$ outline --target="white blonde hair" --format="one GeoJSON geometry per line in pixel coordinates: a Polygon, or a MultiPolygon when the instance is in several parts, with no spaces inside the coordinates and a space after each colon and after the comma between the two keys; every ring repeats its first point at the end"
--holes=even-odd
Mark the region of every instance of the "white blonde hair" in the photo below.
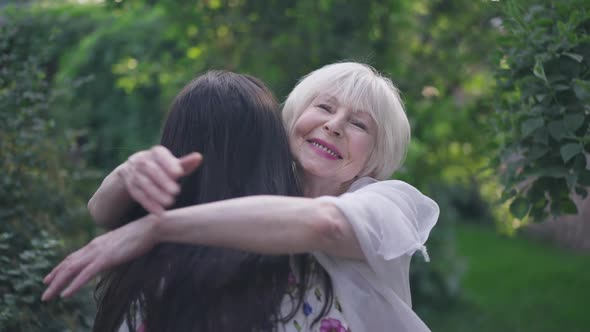
{"type": "Polygon", "coordinates": [[[364,111],[369,113],[377,124],[376,144],[364,168],[358,176],[371,176],[378,180],[388,179],[403,164],[410,139],[410,126],[398,90],[390,79],[380,74],[371,66],[364,64],[352,62],[344,62],[327,65],[312,72],[301,79],[289,95],[283,106],[282,116],[285,127],[291,136],[295,123],[303,112],[319,94],[326,94],[334,97],[342,104],[350,107],[355,111],[364,111]]]}

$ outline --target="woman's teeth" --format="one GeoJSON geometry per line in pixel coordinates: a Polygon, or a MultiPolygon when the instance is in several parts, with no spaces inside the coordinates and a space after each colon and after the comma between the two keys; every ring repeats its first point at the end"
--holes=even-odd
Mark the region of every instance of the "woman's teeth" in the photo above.
{"type": "Polygon", "coordinates": [[[324,146],[316,142],[311,142],[311,144],[323,150],[328,153],[337,158],[339,158],[339,157],[335,152],[324,146]]]}

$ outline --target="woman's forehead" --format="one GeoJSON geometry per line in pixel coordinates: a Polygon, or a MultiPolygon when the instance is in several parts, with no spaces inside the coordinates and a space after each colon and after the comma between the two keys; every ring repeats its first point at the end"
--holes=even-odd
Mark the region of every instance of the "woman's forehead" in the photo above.
{"type": "Polygon", "coordinates": [[[339,101],[338,97],[333,94],[327,93],[320,93],[312,100],[315,101],[320,101],[327,102],[335,104],[340,104],[340,99],[339,101]]]}

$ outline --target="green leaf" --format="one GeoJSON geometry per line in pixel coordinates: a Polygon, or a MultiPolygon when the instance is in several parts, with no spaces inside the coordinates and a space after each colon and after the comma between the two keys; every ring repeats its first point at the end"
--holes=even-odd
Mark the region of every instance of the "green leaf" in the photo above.
{"type": "Polygon", "coordinates": [[[541,146],[535,145],[529,149],[526,154],[527,159],[532,160],[538,159],[546,154],[550,151],[549,148],[541,146]]]}
{"type": "Polygon", "coordinates": [[[545,72],[543,65],[542,59],[540,57],[536,57],[535,64],[533,71],[533,74],[537,77],[541,79],[546,82],[547,82],[547,80],[545,72]]]}
{"type": "Polygon", "coordinates": [[[568,188],[573,188],[575,185],[577,181],[577,175],[575,174],[569,174],[569,175],[565,177],[568,188]]]}
{"type": "Polygon", "coordinates": [[[563,84],[557,84],[553,85],[553,87],[555,90],[556,91],[565,91],[570,89],[571,87],[569,85],[563,84]]]}
{"type": "Polygon", "coordinates": [[[570,143],[563,145],[560,149],[560,151],[562,158],[564,162],[568,162],[571,159],[578,154],[583,152],[583,146],[579,143],[570,143]]]}
{"type": "Polygon", "coordinates": [[[517,195],[517,191],[513,189],[509,191],[503,191],[500,198],[499,202],[501,203],[505,203],[508,200],[512,198],[517,195]]]}
{"type": "Polygon", "coordinates": [[[565,35],[568,31],[569,33],[569,27],[564,22],[560,21],[558,21],[556,25],[557,27],[557,29],[560,35],[565,35]]]}
{"type": "Polygon", "coordinates": [[[583,114],[568,114],[564,116],[563,121],[564,124],[566,129],[572,133],[579,129],[584,123],[585,118],[583,114]]]}
{"type": "Polygon", "coordinates": [[[560,214],[577,214],[578,210],[577,207],[573,201],[568,197],[568,198],[560,200],[558,205],[559,209],[560,214]]]}
{"type": "Polygon", "coordinates": [[[537,129],[533,135],[532,136],[534,142],[539,143],[542,145],[548,145],[549,141],[549,137],[547,132],[544,127],[543,129],[537,129]]]}
{"type": "Polygon", "coordinates": [[[540,118],[532,118],[527,120],[522,123],[521,128],[522,133],[523,137],[527,137],[528,136],[535,130],[543,126],[544,124],[544,119],[539,117],[540,118]]]}
{"type": "Polygon", "coordinates": [[[524,198],[521,197],[517,198],[511,203],[509,208],[511,213],[517,218],[519,219],[523,219],[528,213],[530,209],[531,204],[524,198]]]}
{"type": "Polygon", "coordinates": [[[532,209],[535,210],[542,210],[546,207],[548,202],[546,198],[543,196],[542,196],[533,204],[532,209]]]}
{"type": "Polygon", "coordinates": [[[548,166],[550,167],[545,167],[539,170],[528,173],[532,176],[539,176],[555,178],[564,178],[568,176],[568,169],[563,166],[548,166]]]}
{"type": "Polygon", "coordinates": [[[534,221],[539,221],[539,222],[544,220],[548,217],[548,213],[543,209],[537,208],[533,208],[530,213],[531,219],[532,217],[534,221]]]}
{"type": "Polygon", "coordinates": [[[585,154],[579,154],[579,155],[575,157],[575,159],[574,164],[572,169],[574,173],[581,174],[585,171],[586,171],[587,162],[585,154]]]}
{"type": "Polygon", "coordinates": [[[542,102],[547,96],[547,94],[535,94],[535,98],[536,98],[538,102],[542,102]]]}
{"type": "Polygon", "coordinates": [[[577,79],[574,79],[574,86],[573,84],[574,91],[579,100],[586,100],[590,99],[590,81],[581,80],[577,79]]]}
{"type": "Polygon", "coordinates": [[[582,62],[584,57],[582,55],[574,53],[564,52],[563,55],[567,56],[580,63],[582,62]]]}
{"type": "Polygon", "coordinates": [[[564,124],[562,120],[557,120],[549,123],[547,127],[550,134],[555,140],[560,141],[567,133],[567,131],[564,124]]]}
{"type": "Polygon", "coordinates": [[[584,170],[578,174],[578,182],[580,185],[590,187],[590,170],[586,170],[586,169],[584,170]]]}

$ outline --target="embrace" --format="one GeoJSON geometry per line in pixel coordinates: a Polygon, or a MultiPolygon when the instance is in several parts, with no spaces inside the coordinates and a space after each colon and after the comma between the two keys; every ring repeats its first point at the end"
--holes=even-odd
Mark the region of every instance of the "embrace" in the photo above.
{"type": "Polygon", "coordinates": [[[59,296],[70,296],[97,275],[102,274],[95,291],[98,309],[93,331],[168,331],[222,332],[226,331],[335,332],[430,331],[411,308],[409,273],[411,256],[418,250],[428,259],[424,245],[439,216],[438,204],[407,183],[388,179],[402,164],[410,138],[410,126],[397,90],[391,81],[363,63],[344,62],[325,66],[301,78],[281,108],[267,87],[255,77],[222,71],[209,71],[189,83],[174,99],[163,127],[160,145],[136,153],[107,176],[87,206],[97,224],[112,229],[67,257],[44,280],[48,287],[42,297],[44,301],[59,296]]]}

